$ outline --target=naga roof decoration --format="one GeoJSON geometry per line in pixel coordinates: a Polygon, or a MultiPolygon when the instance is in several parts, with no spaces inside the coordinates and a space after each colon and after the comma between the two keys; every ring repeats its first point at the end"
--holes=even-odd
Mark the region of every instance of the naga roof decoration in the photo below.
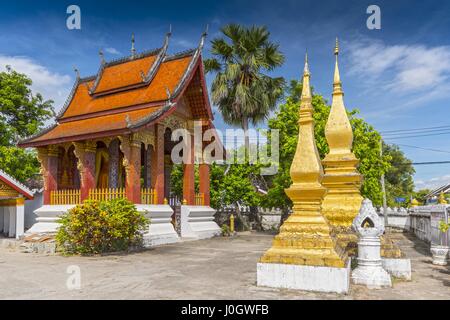
{"type": "Polygon", "coordinates": [[[143,126],[151,124],[171,114],[177,105],[177,100],[186,92],[189,100],[196,100],[195,108],[197,113],[212,120],[213,116],[209,102],[201,59],[201,54],[206,36],[206,32],[202,34],[199,45],[196,49],[189,50],[172,55],[167,55],[170,33],[166,37],[162,48],[130,56],[113,61],[102,63],[97,74],[93,76],[82,78],[77,74],[75,83],[61,111],[56,118],[56,123],[19,143],[20,147],[32,147],[43,146],[55,143],[83,140],[93,136],[97,137],[115,134],[128,134],[143,126]]]}

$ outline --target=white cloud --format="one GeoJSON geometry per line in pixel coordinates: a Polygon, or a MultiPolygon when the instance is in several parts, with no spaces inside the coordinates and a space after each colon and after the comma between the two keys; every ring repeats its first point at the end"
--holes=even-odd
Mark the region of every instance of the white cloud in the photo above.
{"type": "Polygon", "coordinates": [[[6,70],[7,65],[11,66],[15,71],[26,74],[33,82],[31,89],[32,89],[33,93],[41,93],[44,99],[48,100],[49,99],[54,100],[54,107],[57,112],[62,107],[70,91],[72,84],[71,76],[63,75],[51,71],[46,67],[38,63],[27,57],[21,56],[10,56],[0,55],[0,70],[2,71],[6,70]]]}
{"type": "Polygon", "coordinates": [[[108,48],[107,48],[104,50],[108,53],[115,55],[121,55],[121,52],[114,48],[110,47],[108,48]]]}
{"type": "Polygon", "coordinates": [[[433,178],[426,180],[419,180],[415,181],[415,189],[417,190],[424,189],[428,189],[433,190],[445,184],[449,184],[450,182],[450,174],[446,175],[445,175],[433,178]]]}
{"type": "Polygon", "coordinates": [[[433,92],[432,96],[436,96],[437,92],[442,93],[445,91],[448,95],[448,82],[450,78],[450,46],[441,46],[431,47],[419,44],[415,45],[387,45],[382,41],[365,38],[350,42],[348,49],[350,60],[350,73],[355,74],[361,78],[366,80],[371,86],[375,81],[378,87],[400,94],[419,93],[426,93],[433,92]]]}

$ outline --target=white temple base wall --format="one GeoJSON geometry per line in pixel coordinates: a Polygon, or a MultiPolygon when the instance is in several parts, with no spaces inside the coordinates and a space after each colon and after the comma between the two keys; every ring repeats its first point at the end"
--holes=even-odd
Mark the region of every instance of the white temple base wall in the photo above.
{"type": "Polygon", "coordinates": [[[76,205],[45,205],[33,212],[37,215],[36,221],[38,221],[27,231],[25,235],[38,234],[52,234],[57,233],[59,226],[59,222],[58,224],[59,217],[75,206],[76,205]]]}
{"type": "Polygon", "coordinates": [[[411,280],[411,263],[410,259],[402,259],[386,258],[382,258],[382,264],[384,269],[390,274],[396,278],[398,278],[406,280],[411,280]]]}
{"type": "Polygon", "coordinates": [[[181,238],[204,239],[211,238],[217,236],[221,234],[221,229],[214,220],[214,214],[217,211],[208,206],[190,206],[183,205],[181,208],[181,238]]]}
{"type": "Polygon", "coordinates": [[[340,268],[317,266],[308,266],[283,264],[261,263],[257,263],[257,286],[303,290],[307,291],[324,292],[347,294],[350,284],[350,260],[345,268],[340,268]]]}
{"type": "Polygon", "coordinates": [[[178,242],[180,239],[173,226],[172,221],[173,209],[168,205],[140,205],[136,205],[138,211],[144,214],[146,217],[150,219],[150,224],[148,230],[144,234],[143,239],[143,243],[144,247],[152,247],[154,246],[178,242]]]}

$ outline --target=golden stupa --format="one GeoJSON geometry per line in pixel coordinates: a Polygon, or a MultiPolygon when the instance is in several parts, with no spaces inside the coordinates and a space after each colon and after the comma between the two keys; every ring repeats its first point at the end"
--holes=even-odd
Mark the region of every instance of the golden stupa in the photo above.
{"type": "MultiPolygon", "coordinates": [[[[323,182],[323,186],[327,188],[327,193],[323,201],[322,208],[322,212],[329,222],[337,241],[338,246],[344,250],[347,254],[352,255],[356,253],[358,237],[351,228],[352,223],[360,209],[363,198],[360,193],[360,189],[362,181],[362,177],[357,168],[359,161],[352,151],[353,139],[353,131],[348,117],[343,98],[344,94],[340,77],[338,60],[339,50],[339,45],[337,38],[334,52],[336,59],[333,85],[332,102],[330,113],[325,129],[325,135],[329,148],[329,152],[322,161],[325,171],[323,182]]],[[[381,239],[381,254],[383,257],[398,258],[402,256],[402,252],[386,234],[381,239]]]]}
{"type": "Polygon", "coordinates": [[[330,150],[322,162],[325,169],[323,184],[328,190],[322,205],[322,212],[330,223],[337,238],[338,244],[346,250],[354,251],[356,247],[357,237],[351,229],[352,222],[358,213],[363,199],[360,193],[360,189],[362,181],[362,177],[357,169],[359,161],[352,151],[353,139],[353,131],[348,117],[343,98],[344,94],[340,77],[338,61],[339,49],[337,38],[334,53],[336,58],[335,67],[332,98],[332,104],[329,116],[325,129],[325,136],[330,150]]]}
{"type": "Polygon", "coordinates": [[[261,257],[260,262],[265,263],[292,264],[297,265],[320,266],[345,268],[347,259],[346,254],[336,245],[336,241],[332,236],[331,228],[326,219],[321,212],[322,201],[326,193],[326,189],[322,184],[323,170],[316,144],[314,134],[314,127],[312,97],[310,85],[310,74],[306,55],[303,79],[303,85],[299,115],[299,134],[296,152],[290,170],[292,181],[291,188],[284,190],[293,203],[293,212],[280,228],[280,233],[274,238],[272,247],[261,257]]]}

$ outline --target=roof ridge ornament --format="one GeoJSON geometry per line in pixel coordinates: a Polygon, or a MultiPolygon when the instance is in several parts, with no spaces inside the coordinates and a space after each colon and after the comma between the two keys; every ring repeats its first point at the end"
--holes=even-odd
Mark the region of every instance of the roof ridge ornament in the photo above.
{"type": "Polygon", "coordinates": [[[101,48],[99,51],[99,53],[100,61],[103,66],[106,62],[104,56],[104,54],[101,48]]]}
{"type": "Polygon", "coordinates": [[[141,70],[141,75],[143,82],[147,84],[151,82],[159,69],[160,66],[164,60],[166,56],[167,50],[169,45],[169,41],[172,34],[172,28],[170,24],[169,31],[166,35],[163,46],[162,47],[155,61],[151,66],[148,71],[145,75],[141,70]]]}
{"type": "Polygon", "coordinates": [[[81,79],[79,69],[76,67],[74,67],[74,71],[76,75],[76,80],[77,82],[81,79]]]}
{"type": "Polygon", "coordinates": [[[135,35],[136,34],[132,33],[131,44],[131,57],[134,59],[136,55],[135,42],[135,35]]]}

